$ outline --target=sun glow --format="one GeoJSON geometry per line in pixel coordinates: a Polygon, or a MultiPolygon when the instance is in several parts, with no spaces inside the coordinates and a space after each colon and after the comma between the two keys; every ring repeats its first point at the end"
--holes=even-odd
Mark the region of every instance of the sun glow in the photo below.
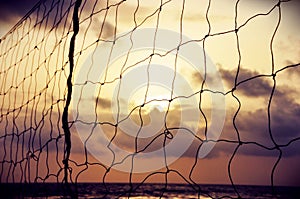
{"type": "Polygon", "coordinates": [[[156,109],[160,112],[166,112],[167,110],[172,108],[172,102],[169,106],[169,101],[171,98],[171,93],[168,89],[163,87],[160,85],[152,85],[148,87],[148,92],[147,90],[147,86],[140,87],[133,95],[130,100],[131,102],[131,106],[127,107],[130,109],[134,108],[136,106],[142,106],[146,114],[148,114],[154,110],[156,109]],[[147,91],[147,95],[145,95],[146,93],[147,91]]]}

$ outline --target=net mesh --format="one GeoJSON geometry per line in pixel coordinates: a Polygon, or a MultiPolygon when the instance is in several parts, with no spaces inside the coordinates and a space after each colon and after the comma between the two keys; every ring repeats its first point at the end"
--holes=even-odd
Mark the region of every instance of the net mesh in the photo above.
{"type": "MultiPolygon", "coordinates": [[[[130,196],[146,182],[163,182],[164,188],[159,192],[162,197],[166,191],[169,183],[180,182],[187,183],[196,193],[201,194],[201,183],[205,183],[207,168],[211,166],[212,155],[202,159],[197,156],[204,143],[216,143],[215,149],[210,153],[221,153],[226,161],[219,164],[227,169],[220,170],[227,179],[220,183],[230,183],[238,197],[239,192],[235,178],[236,164],[241,163],[239,158],[253,150],[257,150],[266,155],[265,161],[269,162],[269,157],[273,158],[268,172],[269,184],[273,187],[277,169],[286,149],[294,145],[300,139],[299,132],[290,126],[283,126],[293,133],[283,138],[279,135],[283,133],[276,122],[284,115],[297,126],[297,118],[291,118],[286,115],[298,110],[299,106],[295,100],[283,96],[293,88],[285,87],[283,76],[299,73],[299,62],[279,64],[274,44],[282,21],[282,7],[290,1],[275,1],[267,9],[245,15],[244,20],[240,18],[243,1],[235,1],[231,7],[231,18],[227,19],[229,25],[224,27],[218,23],[218,15],[214,16],[216,2],[208,0],[201,3],[201,13],[189,24],[189,14],[192,4],[187,1],[157,1],[150,4],[144,1],[85,1],[46,0],[38,2],[1,40],[0,47],[0,95],[1,111],[0,122],[1,132],[0,175],[1,183],[65,182],[71,184],[89,181],[103,183],[107,194],[113,192],[106,183],[118,180],[128,183],[128,189],[119,196],[130,196]],[[206,69],[201,77],[194,75],[195,92],[188,96],[176,96],[172,91],[168,93],[169,98],[151,99],[150,65],[157,58],[163,58],[173,53],[172,67],[175,73],[171,90],[175,89],[176,71],[180,69],[178,55],[181,47],[194,42],[203,48],[204,60],[203,65],[207,63],[206,51],[214,58],[226,57],[233,62],[216,64],[226,85],[224,91],[210,89],[205,85],[208,77],[206,69]],[[135,155],[155,150],[158,145],[164,150],[172,138],[178,135],[176,130],[186,128],[170,121],[173,117],[174,111],[172,107],[179,98],[185,99],[197,95],[198,110],[201,118],[199,132],[187,131],[195,138],[185,157],[190,159],[185,168],[167,164],[167,154],[161,159],[166,166],[156,171],[151,171],[141,174],[134,173],[135,155]],[[151,38],[144,38],[153,42],[152,48],[141,55],[134,54],[130,47],[117,69],[111,71],[102,65],[104,75],[96,81],[92,81],[88,72],[85,76],[80,74],[80,66],[87,67],[85,71],[89,71],[91,67],[83,64],[89,55],[95,64],[99,59],[109,59],[110,56],[92,53],[105,42],[113,50],[116,42],[126,35],[132,35],[140,29],[150,27],[158,30],[162,28],[173,29],[179,33],[181,40],[171,49],[167,49],[167,53],[161,53],[156,47],[156,34],[151,38]],[[246,29],[262,18],[272,19],[274,23],[270,31],[265,33],[267,39],[261,44],[268,61],[255,60],[262,65],[267,65],[264,72],[249,68],[244,63],[253,52],[245,46],[245,39],[242,35],[250,29],[246,29]],[[124,79],[128,71],[140,67],[139,63],[146,63],[147,73],[146,89],[140,100],[130,105],[127,115],[123,114],[121,94],[127,83],[124,79]],[[208,95],[222,95],[230,101],[223,132],[219,138],[213,139],[208,138],[207,133],[211,120],[203,99],[208,95]],[[147,108],[153,102],[164,102],[163,128],[154,136],[144,140],[139,138],[140,130],[149,123],[148,113],[155,110],[147,108]],[[107,146],[113,157],[110,165],[105,164],[91,155],[88,149],[90,142],[97,133],[95,129],[100,126],[110,141],[107,146]],[[127,119],[132,119],[140,128],[133,138],[123,137],[119,125],[127,119]],[[131,154],[118,161],[114,158],[118,152],[111,148],[112,144],[120,145],[131,154]],[[247,110],[250,106],[247,99],[262,100],[262,108],[252,111],[247,110]],[[86,120],[83,107],[90,103],[96,107],[92,114],[92,120],[86,120]],[[114,167],[129,161],[132,166],[128,173],[117,172],[114,167]],[[95,85],[97,92],[94,99],[86,99],[87,85],[95,85]],[[83,138],[79,136],[77,124],[93,126],[83,138]],[[112,117],[111,103],[116,105],[116,118],[112,117]],[[113,85],[116,89],[117,96],[108,95],[113,85]],[[168,16],[174,8],[179,9],[174,18],[168,16]],[[247,123],[257,125],[262,123],[263,128],[247,127],[247,123]],[[77,104],[72,104],[75,90],[78,95],[77,104]],[[282,101],[286,105],[285,110],[276,108],[282,101]],[[188,34],[191,39],[187,41],[182,40],[183,34],[188,34]],[[247,128],[253,128],[253,136],[246,134],[247,128]],[[76,75],[81,76],[84,80],[76,83],[76,75]],[[185,30],[194,27],[194,32],[190,34],[185,30]],[[227,39],[232,43],[221,47],[227,39]],[[228,152],[224,153],[218,151],[219,147],[228,152]],[[229,55],[226,48],[230,48],[233,53],[229,55]],[[223,65],[230,64],[228,71],[223,65]],[[136,58],[130,62],[131,54],[136,58]]],[[[177,161],[185,162],[184,156],[177,161]]]]}

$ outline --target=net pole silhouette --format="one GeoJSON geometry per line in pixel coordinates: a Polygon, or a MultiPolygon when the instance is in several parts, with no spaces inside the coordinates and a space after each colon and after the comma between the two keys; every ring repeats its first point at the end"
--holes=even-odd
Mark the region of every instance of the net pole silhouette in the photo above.
{"type": "MultiPolygon", "coordinates": [[[[245,146],[257,147],[265,152],[276,153],[269,177],[270,185],[275,196],[275,177],[278,167],[284,156],[284,151],[300,141],[299,133],[285,141],[279,141],[276,133],[274,117],[277,113],[272,110],[279,96],[289,89],[282,86],[282,80],[279,76],[299,70],[300,63],[290,63],[278,68],[276,64],[275,41],[282,22],[282,6],[290,1],[279,1],[264,12],[249,16],[243,23],[239,23],[239,7],[242,1],[235,1],[234,10],[234,24],[232,28],[216,32],[211,18],[213,1],[208,0],[202,23],[207,26],[207,30],[203,36],[186,41],[181,40],[184,33],[185,17],[189,1],[182,0],[178,22],[180,39],[174,48],[162,53],[157,49],[158,33],[160,28],[164,28],[165,11],[174,1],[162,1],[153,9],[144,9],[140,0],[135,1],[134,6],[126,1],[89,1],[75,0],[71,1],[41,0],[0,40],[0,130],[0,183],[42,183],[53,182],[74,185],[85,181],[85,173],[92,172],[100,176],[97,181],[104,186],[103,198],[114,194],[109,181],[114,169],[130,160],[131,165],[127,182],[128,186],[116,196],[131,197],[153,177],[160,176],[163,187],[157,196],[164,197],[167,193],[171,175],[175,175],[190,187],[198,197],[205,196],[213,198],[232,197],[225,195],[215,196],[202,189],[195,175],[202,170],[198,168],[202,161],[198,158],[201,148],[207,143],[227,144],[234,147],[227,161],[227,177],[237,198],[242,196],[235,181],[233,164],[245,146]],[[243,77],[246,72],[241,63],[247,56],[241,44],[241,31],[246,31],[251,22],[276,13],[277,18],[275,27],[269,37],[270,73],[251,72],[251,76],[243,77]],[[269,90],[264,96],[266,101],[263,111],[266,116],[267,131],[271,145],[255,140],[244,139],[243,129],[238,128],[245,104],[239,92],[244,92],[243,87],[261,80],[269,90]],[[232,87],[223,92],[205,87],[209,77],[206,54],[210,41],[230,34],[234,35],[237,55],[237,63],[229,75],[223,68],[223,77],[233,76],[232,87]],[[190,43],[195,43],[202,46],[204,58],[204,73],[202,79],[198,82],[196,91],[189,96],[176,96],[174,92],[176,86],[175,82],[179,69],[179,50],[190,43]],[[234,108],[230,129],[225,129],[227,137],[223,136],[217,139],[208,139],[209,117],[205,105],[205,94],[220,95],[231,98],[238,104],[234,108]],[[194,137],[196,143],[193,149],[193,155],[189,171],[185,173],[168,165],[166,148],[179,130],[183,130],[194,137]],[[165,58],[174,53],[173,63],[172,89],[169,99],[151,99],[151,71],[157,58],[165,58]],[[122,111],[122,90],[127,83],[123,78],[132,70],[140,67],[139,63],[146,63],[146,91],[140,104],[133,104],[126,116],[122,111]],[[172,104],[180,100],[188,99],[198,95],[199,104],[197,108],[203,121],[201,132],[193,132],[188,127],[172,125],[169,120],[173,113],[172,104]],[[145,174],[140,180],[135,180],[136,157],[151,150],[158,142],[164,153],[162,160],[166,166],[162,169],[145,174]],[[128,34],[131,40],[126,55],[117,72],[111,72],[108,66],[102,66],[104,75],[95,82],[91,80],[92,65],[102,59],[107,59],[107,65],[111,64],[116,43],[128,34]],[[163,129],[145,143],[139,139],[147,123],[145,108],[156,102],[168,103],[163,119],[163,129]],[[113,156],[111,165],[106,165],[92,157],[89,150],[93,137],[97,135],[97,126],[109,131],[109,143],[106,148],[113,156]],[[121,125],[132,117],[136,117],[136,123],[139,127],[131,143],[133,147],[128,155],[119,160],[112,144],[129,145],[120,141],[121,125]],[[131,64],[134,43],[133,38],[137,31],[150,25],[156,30],[153,38],[146,38],[153,42],[153,47],[131,64]],[[90,84],[97,87],[96,98],[87,102],[95,104],[92,120],[86,122],[81,105],[86,103],[85,95],[90,84]],[[92,61],[87,67],[85,81],[74,83],[75,76],[79,74],[79,67],[90,54],[92,61]],[[105,114],[107,110],[106,101],[117,104],[116,120],[107,119],[105,114]],[[84,140],[79,141],[76,125],[92,126],[84,140]],[[110,48],[109,54],[99,58],[94,51],[105,42],[110,48]],[[117,84],[117,95],[110,99],[104,99],[108,88],[117,84]],[[121,20],[126,20],[122,9],[126,7],[132,23],[123,25],[121,20]],[[80,91],[79,102],[72,107],[74,91],[80,91]],[[128,31],[120,35],[116,34],[126,27],[128,31]],[[77,113],[71,117],[71,109],[77,113]],[[146,14],[142,13],[143,8],[146,14]]],[[[295,101],[288,99],[292,105],[298,105],[295,101]]],[[[251,92],[249,88],[245,95],[249,97],[251,92]]]]}
{"type": "Polygon", "coordinates": [[[70,65],[69,71],[69,75],[67,81],[67,95],[66,102],[62,116],[62,121],[63,127],[62,125],[65,135],[65,144],[66,144],[64,164],[65,165],[64,170],[64,180],[67,184],[68,182],[68,178],[69,160],[71,148],[71,133],[69,127],[68,118],[70,102],[71,102],[72,90],[72,81],[74,65],[74,54],[76,35],[78,34],[79,30],[79,24],[78,13],[81,2],[81,0],[77,0],[75,3],[74,8],[72,22],[73,20],[73,30],[74,32],[71,38],[70,44],[69,57],[69,67],[70,65]]]}

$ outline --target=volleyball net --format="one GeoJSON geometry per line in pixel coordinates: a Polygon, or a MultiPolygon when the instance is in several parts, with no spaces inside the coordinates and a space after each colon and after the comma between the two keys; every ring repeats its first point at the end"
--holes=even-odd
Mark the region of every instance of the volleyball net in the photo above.
{"type": "Polygon", "coordinates": [[[201,183],[230,183],[238,196],[240,196],[235,184],[256,182],[244,180],[242,173],[254,176],[265,174],[264,180],[273,187],[276,183],[277,170],[286,171],[280,165],[283,158],[296,156],[299,143],[299,106],[297,84],[299,73],[299,55],[293,41],[284,47],[288,33],[284,32],[286,7],[291,1],[273,1],[263,4],[246,1],[233,1],[222,3],[210,0],[200,2],[184,0],[152,1],[91,1],[41,0],[0,40],[0,101],[1,105],[0,128],[0,179],[1,183],[39,183],[54,182],[72,184],[83,182],[97,182],[105,185],[110,182],[128,182],[128,189],[123,195],[128,196],[145,183],[154,182],[164,183],[166,191],[168,183],[186,183],[201,195],[201,183]],[[257,166],[249,170],[249,163],[254,161],[257,156],[257,166]],[[209,177],[213,169],[221,173],[209,177]],[[262,168],[258,173],[255,168],[262,168]]]}

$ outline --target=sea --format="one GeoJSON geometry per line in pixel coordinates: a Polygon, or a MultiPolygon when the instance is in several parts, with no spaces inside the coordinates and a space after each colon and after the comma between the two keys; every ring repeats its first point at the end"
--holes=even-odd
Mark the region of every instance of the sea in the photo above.
{"type": "Polygon", "coordinates": [[[212,198],[225,198],[270,199],[280,198],[287,199],[295,199],[300,198],[300,187],[276,186],[272,188],[268,186],[260,186],[238,185],[234,187],[230,185],[199,185],[195,186],[184,184],[168,184],[146,183],[141,184],[109,183],[80,183],[67,186],[59,183],[29,183],[25,184],[7,183],[0,185],[0,198],[24,198],[29,199],[33,198],[44,199],[44,198],[51,199],[58,199],[77,198],[88,199],[105,198],[109,199],[116,198],[126,199],[124,198],[141,199],[154,199],[158,198],[167,199],[192,199],[201,198],[205,199],[212,198]]]}

